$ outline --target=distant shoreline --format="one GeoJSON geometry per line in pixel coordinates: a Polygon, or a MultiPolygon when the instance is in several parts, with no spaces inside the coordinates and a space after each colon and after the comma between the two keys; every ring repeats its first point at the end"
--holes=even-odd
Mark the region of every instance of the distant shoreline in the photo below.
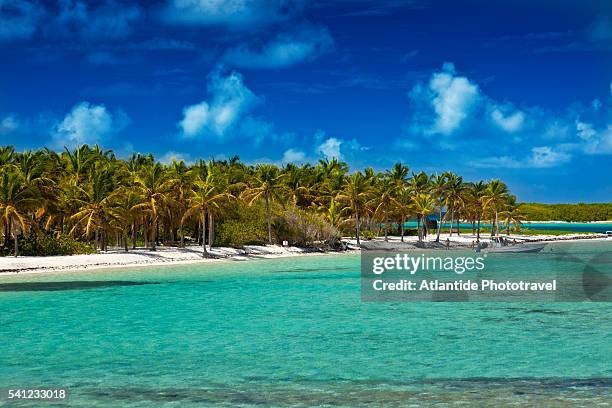
{"type": "Polygon", "coordinates": [[[612,220],[604,221],[586,221],[582,222],[572,221],[556,221],[552,220],[538,221],[531,220],[529,221],[522,221],[523,224],[532,224],[536,223],[545,224],[566,224],[570,225],[575,224],[612,224],[612,220]]]}

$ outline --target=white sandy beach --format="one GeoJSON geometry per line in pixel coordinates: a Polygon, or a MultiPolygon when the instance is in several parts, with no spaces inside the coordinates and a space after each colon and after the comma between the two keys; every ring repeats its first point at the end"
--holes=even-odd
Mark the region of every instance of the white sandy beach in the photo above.
{"type": "MultiPolygon", "coordinates": [[[[87,255],[36,257],[32,256],[14,257],[0,257],[0,275],[7,274],[43,273],[69,271],[146,266],[170,265],[207,262],[216,262],[224,260],[231,260],[240,261],[267,258],[278,258],[296,256],[329,254],[338,252],[327,252],[290,246],[286,247],[275,245],[252,245],[241,249],[222,247],[213,248],[208,258],[202,258],[202,246],[189,246],[185,248],[167,247],[160,246],[154,251],[142,248],[125,252],[121,249],[115,249],[100,253],[87,255]]],[[[509,239],[515,239],[519,242],[536,242],[592,240],[612,240],[601,234],[572,234],[563,236],[543,235],[533,236],[511,235],[509,239]]],[[[469,246],[476,239],[475,235],[469,234],[454,235],[450,238],[446,232],[440,235],[440,241],[444,243],[447,237],[453,246],[469,246]]],[[[349,244],[349,252],[357,252],[356,240],[346,238],[342,240],[349,244]]],[[[403,240],[408,243],[414,243],[419,239],[415,236],[406,236],[403,240]]],[[[389,242],[399,242],[401,237],[389,236],[389,242]]],[[[486,242],[490,237],[486,234],[481,234],[481,241],[486,242]]],[[[425,241],[435,241],[435,234],[430,234],[425,241]]],[[[376,241],[383,241],[379,237],[376,241]]]]}
{"type": "Polygon", "coordinates": [[[324,254],[324,252],[296,247],[284,247],[276,245],[254,245],[239,249],[224,247],[214,247],[207,258],[202,258],[202,247],[193,245],[185,248],[167,247],[159,246],[155,251],[148,249],[140,248],[126,252],[121,249],[115,249],[95,254],[40,257],[31,256],[9,257],[0,257],[0,275],[7,274],[42,273],[128,267],[169,265],[208,262],[216,262],[226,260],[240,261],[258,259],[324,254]]]}

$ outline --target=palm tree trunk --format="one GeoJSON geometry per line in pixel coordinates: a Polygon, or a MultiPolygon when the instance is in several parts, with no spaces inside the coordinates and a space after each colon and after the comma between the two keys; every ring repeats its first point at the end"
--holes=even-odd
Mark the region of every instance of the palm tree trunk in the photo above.
{"type": "Polygon", "coordinates": [[[450,225],[449,236],[452,236],[453,231],[454,215],[454,211],[451,211],[451,216],[450,225]]]}
{"type": "Polygon", "coordinates": [[[419,213],[417,216],[417,229],[419,240],[420,242],[421,238],[421,217],[419,213]]]}
{"type": "Polygon", "coordinates": [[[404,242],[404,217],[402,216],[400,220],[400,226],[401,242],[404,242]]]}
{"type": "Polygon", "coordinates": [[[491,237],[493,237],[496,235],[497,229],[497,224],[498,214],[496,209],[495,212],[495,217],[492,223],[491,233],[491,237]]]}
{"type": "Polygon", "coordinates": [[[184,234],[183,223],[181,219],[180,228],[180,247],[184,247],[184,234]]]}
{"type": "Polygon", "coordinates": [[[132,242],[132,249],[135,249],[136,247],[136,232],[137,234],[136,226],[136,222],[134,219],[132,226],[132,232],[131,236],[132,242]]]}
{"type": "Polygon", "coordinates": [[[123,239],[124,252],[128,252],[128,234],[126,229],[124,232],[123,239]]]}
{"type": "Polygon", "coordinates": [[[477,241],[479,241],[480,237],[481,223],[481,219],[479,214],[477,221],[477,241]]]}
{"type": "Polygon", "coordinates": [[[212,250],[214,238],[213,225],[213,216],[212,212],[209,211],[208,218],[208,224],[209,222],[208,229],[208,237],[209,249],[212,250]]]}
{"type": "MultiPolygon", "coordinates": [[[[206,247],[206,243],[204,237],[205,237],[204,233],[204,227],[202,227],[202,232],[203,236],[202,241],[203,257],[206,258],[208,255],[206,247]]],[[[206,213],[207,212],[203,211],[202,210],[201,217],[202,226],[204,226],[205,223],[206,213]]]]}
{"type": "Polygon", "coordinates": [[[267,216],[268,236],[270,246],[273,242],[272,241],[272,236],[271,217],[271,210],[270,199],[267,195],[266,198],[266,206],[267,216]]]}
{"type": "Polygon", "coordinates": [[[436,242],[439,242],[440,235],[443,222],[446,217],[446,212],[443,218],[442,213],[442,208],[440,208],[439,214],[439,218],[437,228],[436,242]]]}
{"type": "Polygon", "coordinates": [[[17,257],[19,256],[19,250],[18,237],[17,228],[15,228],[14,239],[14,256],[17,257]]]}
{"type": "Polygon", "coordinates": [[[360,226],[359,213],[360,212],[356,211],[356,226],[355,224],[356,232],[356,237],[357,245],[360,246],[360,226]]]}
{"type": "Polygon", "coordinates": [[[388,242],[388,224],[389,224],[388,220],[386,216],[386,210],[384,213],[385,222],[384,231],[384,238],[385,242],[388,242]]]}
{"type": "Polygon", "coordinates": [[[143,233],[144,245],[145,249],[148,249],[148,228],[147,222],[145,217],[143,215],[143,233]]]}
{"type": "Polygon", "coordinates": [[[509,237],[510,233],[510,218],[509,216],[506,220],[506,224],[507,234],[509,237]]]}

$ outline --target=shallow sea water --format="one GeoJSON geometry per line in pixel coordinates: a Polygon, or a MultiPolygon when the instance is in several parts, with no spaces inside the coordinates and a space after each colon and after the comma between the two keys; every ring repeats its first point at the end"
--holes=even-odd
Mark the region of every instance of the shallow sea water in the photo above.
{"type": "MultiPolygon", "coordinates": [[[[612,400],[612,303],[363,303],[360,296],[359,255],[330,255],[243,262],[233,261],[211,264],[0,277],[0,387],[68,387],[70,394],[68,401],[43,406],[99,407],[302,406],[354,407],[359,406],[611,406],[612,400]]],[[[583,251],[610,251],[610,245],[589,245],[583,251]]],[[[30,402],[11,402],[9,406],[41,406],[30,402]]]]}

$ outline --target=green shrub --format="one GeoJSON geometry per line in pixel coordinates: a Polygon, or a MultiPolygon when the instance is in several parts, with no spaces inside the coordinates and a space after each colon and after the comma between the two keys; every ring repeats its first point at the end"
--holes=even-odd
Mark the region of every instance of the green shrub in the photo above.
{"type": "Polygon", "coordinates": [[[226,220],[216,228],[215,239],[215,246],[243,247],[245,245],[255,245],[267,243],[267,228],[258,222],[235,220],[226,220]]]}
{"type": "MultiPolygon", "coordinates": [[[[19,236],[18,241],[20,255],[27,256],[44,256],[63,255],[90,254],[95,252],[93,248],[86,243],[77,240],[67,235],[56,235],[49,232],[42,231],[37,233],[28,234],[27,236],[19,236]]],[[[14,255],[14,246],[12,241],[7,241],[2,251],[2,255],[14,255]]]]}
{"type": "Polygon", "coordinates": [[[360,232],[363,239],[369,240],[373,239],[377,237],[377,233],[375,231],[371,230],[365,230],[360,232]]]}

